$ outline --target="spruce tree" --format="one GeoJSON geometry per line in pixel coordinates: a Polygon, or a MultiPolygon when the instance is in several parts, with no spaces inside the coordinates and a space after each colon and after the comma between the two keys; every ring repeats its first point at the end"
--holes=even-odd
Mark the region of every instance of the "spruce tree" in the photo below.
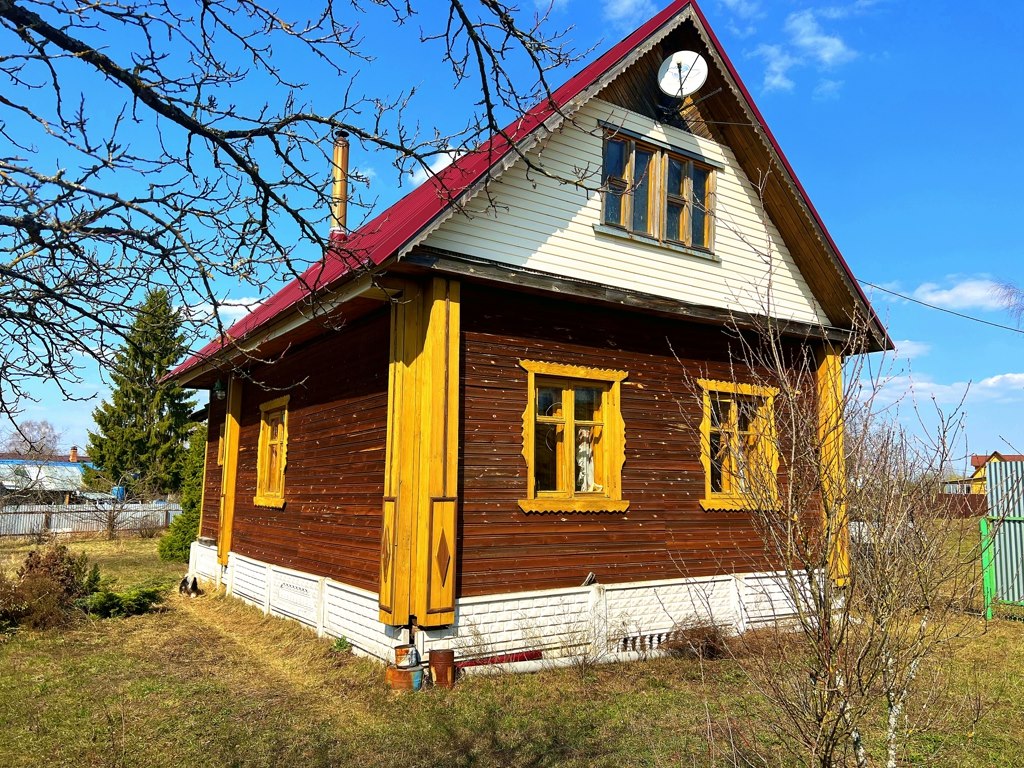
{"type": "Polygon", "coordinates": [[[118,354],[111,373],[113,390],[109,400],[105,400],[92,412],[97,431],[89,433],[88,455],[96,468],[87,479],[94,485],[123,485],[134,495],[176,492],[181,484],[189,426],[187,419],[195,404],[176,382],[162,380],[185,351],[180,316],[172,306],[169,293],[163,289],[149,291],[144,301],[135,311],[135,320],[118,354]]]}

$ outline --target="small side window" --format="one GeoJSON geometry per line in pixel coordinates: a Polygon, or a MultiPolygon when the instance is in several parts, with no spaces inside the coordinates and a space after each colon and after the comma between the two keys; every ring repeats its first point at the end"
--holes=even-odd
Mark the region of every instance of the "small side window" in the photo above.
{"type": "Polygon", "coordinates": [[[706,509],[738,510],[770,507],[777,504],[778,451],[775,438],[774,415],[774,399],[777,390],[759,385],[703,380],[698,381],[703,389],[703,416],[701,426],[701,462],[705,471],[705,493],[701,504],[706,509]]]}
{"type": "Polygon", "coordinates": [[[285,472],[287,461],[287,429],[289,396],[284,396],[260,405],[261,422],[257,453],[257,470],[255,504],[259,506],[284,507],[285,472]]]}

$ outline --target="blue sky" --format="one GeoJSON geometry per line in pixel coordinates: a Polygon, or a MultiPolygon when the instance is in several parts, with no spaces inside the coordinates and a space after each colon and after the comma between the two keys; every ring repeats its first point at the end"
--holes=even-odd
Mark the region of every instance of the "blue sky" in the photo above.
{"type": "MultiPolygon", "coordinates": [[[[997,324],[1017,325],[999,298],[999,283],[1024,284],[1024,247],[1018,230],[1024,217],[1024,149],[1018,136],[1024,121],[1024,5],[1014,2],[914,3],[885,0],[824,1],[704,0],[701,6],[855,274],[862,280],[909,297],[997,324]]],[[[936,405],[948,411],[963,400],[968,451],[1024,450],[1024,334],[949,315],[865,286],[901,352],[887,366],[886,402],[899,402],[900,417],[913,424],[921,413],[927,422],[936,405]]],[[[363,14],[361,32],[376,61],[363,65],[359,76],[363,90],[384,95],[415,84],[418,90],[410,109],[424,132],[455,130],[474,99],[472,91],[454,91],[431,46],[419,44],[416,23],[396,31],[383,14],[363,14]]],[[[665,3],[645,0],[555,0],[548,22],[552,29],[573,26],[567,35],[577,49],[607,49],[665,3]]],[[[84,445],[93,404],[66,404],[42,385],[39,404],[27,404],[23,418],[47,418],[64,432],[64,443],[84,445]]],[[[371,181],[359,194],[379,209],[406,192],[388,158],[368,154],[356,146],[352,161],[371,181]]],[[[93,371],[78,392],[106,394],[101,376],[93,371]]],[[[317,102],[329,101],[330,89],[318,88],[317,102]]],[[[522,0],[526,12],[548,5],[522,0]]],[[[227,287],[237,300],[255,298],[227,287]]],[[[572,73],[555,74],[555,85],[572,73]]]]}

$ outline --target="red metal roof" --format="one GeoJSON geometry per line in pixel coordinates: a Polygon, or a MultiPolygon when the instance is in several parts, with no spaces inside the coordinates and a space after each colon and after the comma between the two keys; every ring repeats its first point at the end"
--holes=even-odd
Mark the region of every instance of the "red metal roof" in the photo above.
{"type": "MultiPolygon", "coordinates": [[[[696,13],[735,82],[795,184],[853,286],[877,322],[868,302],[781,149],[697,4],[691,0],[676,0],[557,89],[543,101],[476,149],[455,159],[452,164],[416,188],[344,240],[335,240],[343,250],[329,250],[323,261],[308,268],[305,272],[228,329],[227,338],[236,342],[247,338],[300,305],[312,295],[330,288],[361,267],[379,266],[399,251],[446,211],[461,195],[486,177],[509,153],[514,145],[527,139],[550,117],[570,103],[688,6],[696,13]]],[[[181,375],[214,356],[231,343],[215,339],[173,370],[171,376],[181,375]]]]}
{"type": "Polygon", "coordinates": [[[990,454],[980,455],[975,454],[971,456],[971,465],[976,469],[985,465],[994,457],[998,456],[1002,461],[1024,461],[1024,455],[1012,454],[1003,454],[998,452],[994,452],[990,454]]]}

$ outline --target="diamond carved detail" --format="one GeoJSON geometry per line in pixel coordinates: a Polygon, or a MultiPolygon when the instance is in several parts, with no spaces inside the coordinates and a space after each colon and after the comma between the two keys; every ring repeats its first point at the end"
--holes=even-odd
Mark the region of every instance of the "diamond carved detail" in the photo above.
{"type": "Polygon", "coordinates": [[[385,528],[384,537],[382,544],[382,566],[386,579],[389,572],[389,567],[391,560],[391,549],[389,531],[385,528]]]}
{"type": "Polygon", "coordinates": [[[442,530],[435,557],[441,578],[441,586],[445,585],[449,567],[451,560],[451,556],[446,538],[442,530]]]}

